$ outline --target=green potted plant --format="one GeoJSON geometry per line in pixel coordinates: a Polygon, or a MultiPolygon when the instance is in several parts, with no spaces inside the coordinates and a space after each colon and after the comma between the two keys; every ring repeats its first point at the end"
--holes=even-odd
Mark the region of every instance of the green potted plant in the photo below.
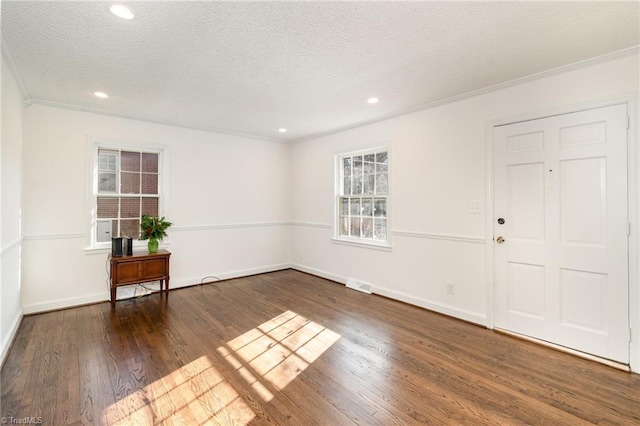
{"type": "Polygon", "coordinates": [[[148,246],[149,253],[157,253],[159,243],[158,240],[162,240],[167,235],[166,230],[173,224],[162,217],[158,217],[143,215],[140,223],[141,233],[140,240],[145,240],[149,239],[148,246]]]}

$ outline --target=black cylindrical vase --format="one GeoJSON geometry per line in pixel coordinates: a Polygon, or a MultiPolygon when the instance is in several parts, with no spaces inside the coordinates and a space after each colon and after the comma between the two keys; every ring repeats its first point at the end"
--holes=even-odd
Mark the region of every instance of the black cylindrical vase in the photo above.
{"type": "Polygon", "coordinates": [[[112,256],[115,257],[122,257],[123,255],[123,238],[121,237],[112,237],[112,256]]]}

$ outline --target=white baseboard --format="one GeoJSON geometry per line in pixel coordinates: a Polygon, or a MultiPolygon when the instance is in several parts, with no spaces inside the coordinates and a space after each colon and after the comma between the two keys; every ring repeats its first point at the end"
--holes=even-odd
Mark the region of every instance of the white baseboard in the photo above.
{"type": "MultiPolygon", "coordinates": [[[[378,287],[373,285],[373,293],[457,318],[481,325],[486,326],[487,318],[480,314],[460,309],[447,305],[414,297],[406,294],[378,287]]],[[[265,273],[273,272],[290,268],[346,285],[347,278],[325,271],[295,263],[283,263],[254,268],[225,272],[208,274],[208,276],[215,276],[224,280],[265,273]]],[[[64,299],[24,306],[22,314],[30,314],[59,309],[68,308],[85,304],[108,301],[108,292],[74,298],[64,299]]],[[[204,277],[198,277],[170,280],[170,288],[174,289],[198,285],[204,277]]]]}
{"type": "Polygon", "coordinates": [[[400,292],[374,287],[374,293],[396,300],[427,309],[442,314],[470,322],[486,327],[487,325],[487,317],[478,313],[461,309],[447,305],[411,296],[400,292]]]}
{"type": "MultiPolygon", "coordinates": [[[[273,272],[292,268],[291,263],[283,263],[253,268],[245,269],[226,272],[210,273],[205,276],[201,276],[179,279],[170,281],[170,289],[173,289],[198,285],[202,282],[203,278],[212,277],[216,277],[221,280],[225,280],[259,274],[273,272]]],[[[208,279],[204,282],[210,282],[216,280],[208,279]]]]}
{"type": "MultiPolygon", "coordinates": [[[[373,294],[376,294],[426,309],[470,322],[484,326],[488,325],[486,316],[473,312],[464,310],[454,307],[436,302],[414,297],[406,294],[378,287],[373,284],[373,294]]],[[[297,270],[337,282],[346,285],[347,279],[348,278],[299,264],[293,263],[290,268],[297,270]]]]}
{"type": "Polygon", "coordinates": [[[3,339],[1,348],[0,349],[0,366],[4,363],[6,355],[7,355],[10,347],[16,335],[18,329],[23,317],[23,310],[21,309],[16,316],[6,337],[3,339]]]}
{"type": "Polygon", "coordinates": [[[104,302],[109,300],[109,292],[105,290],[104,292],[90,295],[72,298],[62,299],[46,302],[38,303],[30,305],[26,305],[22,308],[25,315],[39,313],[53,310],[69,308],[92,303],[104,302]]]}
{"type": "Polygon", "coordinates": [[[291,265],[292,270],[293,269],[323,278],[340,283],[341,284],[346,285],[348,278],[337,275],[321,270],[313,268],[299,264],[295,263],[291,265]]]}
{"type": "MultiPolygon", "coordinates": [[[[109,300],[109,292],[105,290],[105,292],[96,294],[72,298],[63,299],[23,306],[23,314],[32,314],[59,309],[69,308],[92,303],[105,302],[109,300]]],[[[223,280],[264,273],[272,272],[291,268],[291,264],[285,263],[253,268],[213,274],[209,274],[209,276],[214,275],[223,280]]],[[[170,280],[170,289],[174,289],[196,285],[200,284],[203,277],[194,277],[184,279],[170,280]]]]}

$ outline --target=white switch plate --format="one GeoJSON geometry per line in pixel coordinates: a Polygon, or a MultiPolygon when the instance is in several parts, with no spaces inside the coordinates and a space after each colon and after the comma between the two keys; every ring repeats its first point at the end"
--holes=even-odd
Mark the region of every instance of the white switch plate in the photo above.
{"type": "Polygon", "coordinates": [[[468,210],[469,214],[479,214],[481,213],[480,208],[480,202],[476,201],[472,201],[468,203],[468,210]]]}
{"type": "Polygon", "coordinates": [[[446,286],[447,294],[450,295],[455,295],[455,284],[452,282],[447,282],[446,286]]]}

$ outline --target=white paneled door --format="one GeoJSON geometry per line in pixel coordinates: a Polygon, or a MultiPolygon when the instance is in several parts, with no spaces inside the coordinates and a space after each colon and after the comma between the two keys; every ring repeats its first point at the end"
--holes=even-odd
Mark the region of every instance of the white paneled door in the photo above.
{"type": "Polygon", "coordinates": [[[627,170],[627,105],[623,104],[494,127],[494,193],[495,327],[507,330],[626,364],[629,360],[627,170]]]}

